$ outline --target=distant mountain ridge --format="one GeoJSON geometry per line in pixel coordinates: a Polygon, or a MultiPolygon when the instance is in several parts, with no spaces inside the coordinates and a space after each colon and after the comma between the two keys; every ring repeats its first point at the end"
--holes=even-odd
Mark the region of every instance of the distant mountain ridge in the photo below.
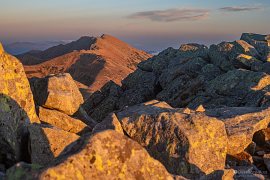
{"type": "Polygon", "coordinates": [[[24,65],[32,65],[39,64],[46,61],[47,60],[72,52],[76,50],[89,50],[91,45],[96,41],[96,38],[94,37],[89,37],[86,36],[82,37],[76,41],[73,41],[69,43],[64,45],[62,44],[60,44],[56,46],[51,47],[43,51],[29,51],[29,52],[18,55],[17,54],[17,58],[19,58],[24,65]]]}
{"type": "Polygon", "coordinates": [[[17,55],[25,53],[31,51],[42,51],[51,47],[56,46],[60,44],[66,44],[70,42],[69,40],[60,40],[58,41],[47,41],[29,42],[18,42],[8,43],[4,44],[5,50],[9,53],[13,55],[17,55]]]}
{"type": "Polygon", "coordinates": [[[28,78],[39,77],[37,78],[44,77],[50,74],[55,74],[67,72],[71,74],[74,79],[78,82],[77,85],[82,89],[88,92],[92,92],[97,90],[110,80],[114,80],[115,82],[120,84],[122,79],[126,77],[130,73],[135,70],[138,63],[139,63],[153,56],[141,50],[139,50],[120,40],[110,35],[103,35],[100,37],[82,37],[76,41],[74,41],[65,45],[60,45],[52,47],[44,51],[30,52],[17,56],[24,65],[28,78]]]}

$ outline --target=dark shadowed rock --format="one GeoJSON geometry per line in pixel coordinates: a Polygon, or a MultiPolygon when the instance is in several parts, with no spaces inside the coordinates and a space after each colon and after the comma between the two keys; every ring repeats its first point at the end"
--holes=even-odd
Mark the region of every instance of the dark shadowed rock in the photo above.
{"type": "Polygon", "coordinates": [[[240,40],[233,42],[223,42],[217,45],[211,45],[209,51],[209,55],[212,63],[220,67],[223,71],[233,70],[234,68],[233,62],[236,57],[241,54],[244,54],[255,57],[255,58],[260,56],[259,55],[255,48],[249,44],[244,41],[240,40]]]}
{"type": "Polygon", "coordinates": [[[38,178],[38,174],[35,172],[43,168],[40,165],[36,164],[28,164],[24,162],[20,162],[15,165],[7,170],[6,175],[6,179],[9,180],[17,180],[21,179],[28,180],[33,180],[38,178]]]}
{"type": "Polygon", "coordinates": [[[270,42],[270,35],[264,35],[249,33],[243,33],[241,37],[241,40],[243,40],[247,42],[256,48],[258,52],[259,52],[261,57],[263,61],[269,60],[270,56],[270,50],[269,46],[270,42]]]}
{"type": "Polygon", "coordinates": [[[32,88],[36,102],[39,106],[42,106],[50,109],[54,109],[62,112],[69,115],[73,115],[79,108],[80,106],[83,102],[83,98],[76,84],[70,75],[70,74],[66,73],[65,74],[51,75],[44,78],[33,80],[31,83],[32,88]]]}
{"type": "Polygon", "coordinates": [[[163,71],[163,72],[159,78],[159,82],[161,87],[162,87],[162,91],[157,94],[157,99],[168,102],[171,105],[175,107],[183,107],[187,105],[190,100],[190,99],[193,95],[197,93],[204,83],[204,78],[200,76],[201,77],[197,76],[201,73],[202,68],[208,63],[201,58],[194,58],[186,61],[173,67],[163,71]]]}
{"type": "Polygon", "coordinates": [[[256,72],[244,70],[233,70],[228,72],[217,77],[205,85],[205,89],[203,92],[196,94],[196,97],[194,99],[188,106],[193,108],[198,106],[202,104],[207,108],[214,108],[228,106],[232,107],[245,106],[265,106],[262,104],[269,102],[268,99],[265,99],[265,103],[262,99],[268,97],[267,92],[269,91],[268,88],[270,81],[270,75],[260,72],[256,72]]]}
{"type": "Polygon", "coordinates": [[[167,103],[155,101],[151,101],[146,103],[130,107],[116,114],[124,130],[132,139],[138,142],[147,149],[150,155],[164,164],[168,171],[174,174],[180,174],[189,177],[195,177],[200,175],[203,173],[207,174],[211,173],[215,170],[223,169],[225,165],[225,158],[227,150],[227,136],[225,131],[225,127],[223,122],[211,117],[206,116],[204,113],[192,112],[191,114],[187,114],[172,108],[167,103]]]}
{"type": "Polygon", "coordinates": [[[264,158],[264,162],[269,172],[270,170],[270,154],[266,154],[262,157],[264,158]]]}
{"type": "Polygon", "coordinates": [[[169,64],[169,61],[172,59],[177,57],[179,53],[179,51],[175,49],[171,48],[167,48],[167,49],[158,54],[158,55],[151,58],[138,64],[138,68],[144,71],[153,72],[157,73],[155,74],[159,74],[165,69],[166,69],[169,64]]]}
{"type": "Polygon", "coordinates": [[[83,105],[84,108],[88,115],[95,120],[99,122],[103,119],[111,112],[119,108],[119,100],[121,93],[122,95],[122,90],[120,86],[116,84],[112,81],[109,81],[108,83],[103,86],[101,90],[94,93],[83,105]]]}
{"type": "Polygon", "coordinates": [[[4,164],[6,168],[7,167],[8,167],[19,161],[23,158],[23,154],[22,150],[23,140],[27,134],[27,126],[30,122],[28,117],[25,111],[11,98],[5,95],[1,94],[0,95],[0,150],[0,164],[4,164]]]}
{"type": "Polygon", "coordinates": [[[268,126],[268,128],[261,130],[255,133],[253,138],[254,142],[257,142],[255,143],[261,146],[266,146],[270,148],[270,129],[268,126]]]}
{"type": "Polygon", "coordinates": [[[101,132],[107,130],[111,130],[109,129],[117,131],[119,133],[124,134],[121,124],[118,119],[116,115],[114,114],[116,113],[112,113],[110,114],[98,124],[95,127],[92,132],[93,134],[96,133],[101,132]]]}
{"type": "Polygon", "coordinates": [[[245,54],[241,54],[239,55],[234,59],[233,63],[236,68],[240,68],[245,69],[256,71],[263,71],[263,62],[251,56],[245,54]]]}
{"type": "Polygon", "coordinates": [[[119,100],[119,107],[121,108],[125,106],[135,105],[136,104],[144,102],[151,99],[155,97],[157,90],[158,92],[157,78],[154,72],[149,72],[138,69],[132,73],[125,78],[122,82],[122,86],[123,90],[125,90],[120,99],[119,100]]]}
{"type": "Polygon", "coordinates": [[[97,122],[89,116],[82,106],[80,106],[78,110],[72,117],[80,120],[86,124],[92,129],[96,126],[97,122]]]}

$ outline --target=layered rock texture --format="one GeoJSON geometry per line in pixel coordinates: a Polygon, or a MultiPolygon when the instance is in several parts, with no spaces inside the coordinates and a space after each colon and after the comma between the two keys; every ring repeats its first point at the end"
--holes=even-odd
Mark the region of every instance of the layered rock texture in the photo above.
{"type": "MultiPolygon", "coordinates": [[[[174,179],[269,179],[270,169],[270,92],[269,35],[264,35],[244,33],[240,40],[232,42],[223,42],[209,47],[197,44],[182,44],[179,49],[168,48],[159,54],[145,61],[140,62],[135,71],[124,78],[121,85],[117,82],[109,81],[97,91],[84,101],[72,74],[62,73],[51,74],[47,76],[30,79],[31,90],[22,66],[17,59],[5,53],[0,45],[2,61],[0,81],[3,85],[0,97],[0,178],[15,179],[174,179]]],[[[68,53],[78,53],[83,51],[76,52],[76,42],[49,50],[36,56],[46,64],[48,59],[68,53]]],[[[80,39],[82,49],[89,53],[89,42],[93,41],[90,51],[106,53],[107,43],[101,44],[112,37],[103,36],[99,39],[87,38],[80,39]]],[[[117,54],[119,49],[111,49],[111,53],[117,54]]]]}
{"type": "Polygon", "coordinates": [[[113,80],[120,85],[122,79],[124,78],[135,69],[137,64],[142,61],[147,59],[152,56],[143,51],[136,49],[114,37],[107,35],[103,35],[100,37],[82,37],[76,41],[69,43],[70,44],[56,46],[40,52],[31,52],[20,55],[17,56],[25,66],[26,73],[28,78],[37,77],[44,77],[50,74],[66,73],[70,73],[75,80],[85,96],[87,97],[88,92],[93,92],[101,88],[104,84],[110,80],[113,80]]]}

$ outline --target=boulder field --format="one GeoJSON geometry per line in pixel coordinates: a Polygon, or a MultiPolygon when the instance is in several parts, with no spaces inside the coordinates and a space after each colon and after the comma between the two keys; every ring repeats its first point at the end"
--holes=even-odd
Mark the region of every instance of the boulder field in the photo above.
{"type": "Polygon", "coordinates": [[[179,49],[168,48],[159,54],[139,63],[136,70],[124,79],[121,86],[110,81],[84,101],[75,81],[68,73],[56,74],[51,74],[45,77],[31,79],[29,83],[21,63],[14,57],[6,53],[0,45],[0,146],[0,179],[165,179],[269,179],[270,169],[270,42],[270,35],[264,35],[244,33],[240,39],[233,42],[223,42],[209,47],[198,44],[182,44],[179,49]]]}

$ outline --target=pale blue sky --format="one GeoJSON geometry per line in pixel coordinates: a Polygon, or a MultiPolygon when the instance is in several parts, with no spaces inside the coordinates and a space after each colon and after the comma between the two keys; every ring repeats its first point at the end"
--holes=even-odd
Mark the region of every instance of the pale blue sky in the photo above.
{"type": "Polygon", "coordinates": [[[138,47],[146,49],[162,49],[169,46],[176,46],[186,42],[196,42],[208,44],[212,43],[216,43],[223,40],[232,40],[239,37],[242,32],[270,33],[270,25],[269,21],[270,13],[270,0],[226,0],[222,1],[212,0],[105,0],[26,0],[22,1],[16,0],[0,0],[0,41],[6,42],[23,41],[66,40],[71,40],[76,39],[83,35],[99,35],[105,33],[113,35],[138,47]]]}

